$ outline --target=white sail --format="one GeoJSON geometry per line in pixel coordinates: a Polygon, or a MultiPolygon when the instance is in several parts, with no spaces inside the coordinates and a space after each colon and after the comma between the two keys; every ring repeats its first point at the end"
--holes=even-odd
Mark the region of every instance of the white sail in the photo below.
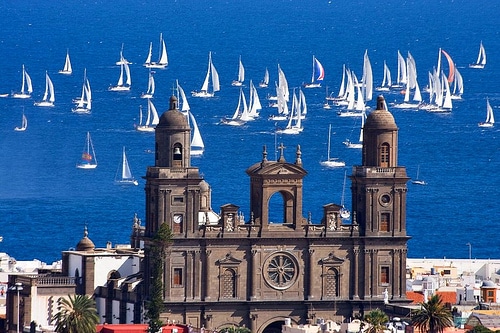
{"type": "Polygon", "coordinates": [[[114,183],[117,185],[138,185],[138,182],[133,176],[129,166],[125,151],[125,147],[123,147],[122,160],[116,174],[114,183]]]}
{"type": "Polygon", "coordinates": [[[193,127],[193,133],[191,143],[191,148],[190,155],[193,156],[202,155],[204,150],[205,146],[194,115],[189,111],[188,112],[189,118],[191,123],[193,127]]]}
{"type": "Polygon", "coordinates": [[[151,63],[152,59],[152,42],[150,42],[148,54],[147,59],[145,61],[144,66],[148,67],[151,63]]]}
{"type": "Polygon", "coordinates": [[[362,83],[363,81],[364,101],[367,102],[372,100],[373,90],[373,76],[371,63],[368,54],[367,50],[366,49],[364,56],[363,76],[362,83]]]}
{"type": "Polygon", "coordinates": [[[162,33],[160,33],[159,48],[159,57],[157,62],[153,62],[152,59],[152,43],[150,43],[150,45],[147,58],[144,64],[145,67],[150,68],[154,68],[163,69],[167,67],[168,65],[168,58],[166,46],[162,33]]]}
{"type": "Polygon", "coordinates": [[[166,47],[165,42],[162,37],[162,34],[160,37],[161,41],[161,45],[160,56],[157,64],[161,66],[167,66],[168,64],[168,58],[167,51],[166,47]]]}
{"type": "Polygon", "coordinates": [[[182,112],[187,115],[187,113],[190,109],[189,103],[188,102],[184,91],[180,85],[179,84],[177,79],[176,81],[178,96],[179,105],[181,105],[181,109],[180,107],[181,112],[182,112]]]}
{"type": "Polygon", "coordinates": [[[476,62],[468,66],[471,68],[476,68],[483,69],[486,63],[486,54],[485,49],[481,40],[480,44],[479,53],[476,62]]]}
{"type": "Polygon", "coordinates": [[[108,89],[111,91],[129,91],[131,88],[131,78],[129,66],[127,63],[121,63],[120,66],[120,75],[116,86],[112,86],[108,89]]]}
{"type": "Polygon", "coordinates": [[[14,129],[16,131],[25,131],[27,128],[28,123],[26,115],[25,115],[23,111],[22,118],[21,126],[19,127],[16,126],[14,129]]]}
{"type": "Polygon", "coordinates": [[[268,87],[269,81],[269,72],[266,66],[265,73],[263,79],[259,84],[259,87],[264,88],[268,87]]]}
{"type": "Polygon", "coordinates": [[[155,92],[155,82],[154,77],[150,69],[148,79],[148,85],[147,92],[142,94],[141,97],[142,98],[153,98],[153,96],[155,92]]]}
{"type": "Polygon", "coordinates": [[[69,75],[72,74],[72,67],[69,54],[69,50],[68,50],[66,55],[65,62],[63,69],[58,72],[61,74],[69,75]]]}
{"type": "Polygon", "coordinates": [[[89,80],[86,76],[86,68],[84,71],[84,80],[82,88],[82,96],[74,101],[78,104],[77,105],[73,110],[72,108],[72,112],[77,113],[87,114],[91,113],[92,105],[92,94],[89,80]]]}
{"type": "Polygon", "coordinates": [[[241,86],[243,83],[245,79],[245,68],[244,68],[240,55],[239,59],[238,72],[238,76],[236,81],[235,79],[232,83],[233,86],[241,86]]]}
{"type": "Polygon", "coordinates": [[[159,122],[159,118],[157,110],[151,99],[148,99],[148,110],[146,120],[144,124],[142,124],[142,106],[140,109],[140,121],[139,125],[135,126],[137,131],[146,132],[154,132],[156,126],[159,122]]]}
{"type": "Polygon", "coordinates": [[[493,110],[489,102],[489,101],[488,97],[486,102],[487,106],[487,111],[486,118],[485,122],[482,122],[478,124],[481,127],[493,127],[495,122],[493,110]]]}
{"type": "Polygon", "coordinates": [[[214,93],[220,90],[220,85],[218,72],[212,62],[211,52],[209,52],[209,58],[207,72],[202,86],[200,91],[192,91],[192,96],[197,97],[214,97],[214,93]],[[212,84],[212,89],[213,90],[209,91],[210,80],[212,84]]]}
{"type": "Polygon", "coordinates": [[[46,82],[45,91],[43,96],[42,101],[33,103],[36,106],[54,106],[55,98],[54,90],[54,86],[53,83],[48,74],[46,70],[46,76],[45,74],[46,82]]]}
{"type": "Polygon", "coordinates": [[[25,68],[24,63],[22,66],[22,81],[21,90],[19,93],[15,93],[11,96],[14,98],[21,98],[23,99],[30,98],[33,91],[31,78],[30,77],[25,68]]]}

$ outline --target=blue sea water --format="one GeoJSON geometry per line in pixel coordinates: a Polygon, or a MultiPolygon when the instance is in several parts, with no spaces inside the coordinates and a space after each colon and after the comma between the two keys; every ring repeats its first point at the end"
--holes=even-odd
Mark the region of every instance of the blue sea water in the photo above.
{"type": "MultiPolygon", "coordinates": [[[[34,92],[30,100],[0,98],[0,182],[1,250],[20,260],[38,259],[48,262],[59,259],[61,251],[76,246],[87,224],[90,237],[97,246],[128,242],[134,213],[144,218],[144,179],[135,187],[122,187],[112,184],[125,145],[133,175],[140,178],[154,161],[154,156],[144,151],[154,148],[154,134],[136,132],[133,125],[138,122],[139,106],[147,104],[138,96],[147,89],[148,70],[141,66],[147,55],[149,43],[153,42],[153,59],[158,47],[159,34],[163,33],[167,45],[170,63],[166,70],[156,70],[157,91],[153,100],[158,110],[165,111],[176,79],[187,92],[200,88],[205,75],[209,50],[220,75],[222,88],[214,99],[188,98],[206,144],[205,155],[192,161],[212,187],[212,206],[216,210],[225,203],[235,203],[249,217],[249,181],[245,169],[261,159],[262,146],[266,145],[272,159],[276,142],[284,142],[286,160],[295,160],[295,147],[300,143],[304,166],[308,172],[304,187],[304,216],[311,214],[313,222],[320,220],[324,203],[341,202],[344,169],[323,169],[318,162],[326,157],[328,126],[333,125],[332,154],[346,162],[347,168],[361,163],[360,151],[346,148],[342,143],[347,137],[355,141],[360,129],[354,118],[337,117],[336,109],[324,110],[325,87],[305,90],[309,110],[302,135],[275,137],[274,128],[285,125],[266,120],[276,109],[264,107],[261,118],[240,128],[218,125],[220,119],[233,113],[237,104],[239,89],[230,85],[237,75],[238,56],[242,56],[247,80],[260,81],[267,66],[275,82],[279,63],[293,88],[310,79],[313,54],[323,63],[326,73],[324,85],[334,92],[339,90],[343,63],[361,77],[364,51],[368,50],[374,73],[375,85],[380,84],[384,59],[395,77],[398,49],[405,55],[409,51],[416,60],[420,87],[427,85],[427,73],[435,67],[439,47],[450,53],[464,78],[465,90],[462,101],[456,101],[450,115],[391,109],[399,128],[399,164],[406,166],[410,177],[416,177],[417,167],[428,186],[408,185],[407,228],[410,236],[408,257],[466,258],[471,244],[472,256],[479,258],[499,257],[500,251],[497,238],[500,233],[499,212],[500,126],[483,130],[476,125],[485,118],[487,96],[500,118],[500,35],[498,21],[500,6],[496,1],[434,0],[410,1],[344,0],[164,1],[85,1],[81,0],[20,2],[7,0],[0,3],[0,94],[20,90],[23,63],[33,80],[34,92]],[[108,87],[115,84],[120,73],[116,63],[123,43],[125,57],[132,62],[132,90],[128,93],[108,92],[108,87]],[[93,89],[93,110],[91,115],[73,115],[71,101],[80,94],[85,67],[93,89]],[[81,154],[87,130],[91,132],[99,164],[96,170],[76,170],[75,164],[81,154]],[[56,106],[52,108],[33,107],[33,102],[42,98],[46,69],[54,82],[56,93],[56,106]],[[468,64],[476,60],[480,41],[484,42],[489,61],[483,70],[469,69],[468,64]],[[74,72],[70,77],[56,74],[63,66],[66,49],[70,52],[74,72]],[[29,120],[27,132],[14,132],[13,128],[19,125],[23,109],[29,120]]],[[[402,101],[401,94],[385,94],[388,103],[402,101]]],[[[270,89],[259,89],[259,95],[264,106],[270,89]]],[[[348,183],[344,202],[349,208],[351,201],[348,183]]]]}

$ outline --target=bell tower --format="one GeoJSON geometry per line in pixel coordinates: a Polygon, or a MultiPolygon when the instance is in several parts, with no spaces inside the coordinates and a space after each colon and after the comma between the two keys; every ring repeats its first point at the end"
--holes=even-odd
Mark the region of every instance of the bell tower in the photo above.
{"type": "Polygon", "coordinates": [[[405,285],[403,285],[406,265],[407,240],[406,229],[406,213],[407,177],[406,168],[398,165],[398,129],[393,116],[387,109],[384,98],[380,95],[377,99],[377,108],[367,116],[363,131],[362,166],[353,166],[353,173],[351,179],[353,222],[359,227],[360,245],[358,251],[357,269],[362,273],[357,290],[360,298],[376,295],[381,295],[387,287],[392,298],[405,298],[405,285]]]}

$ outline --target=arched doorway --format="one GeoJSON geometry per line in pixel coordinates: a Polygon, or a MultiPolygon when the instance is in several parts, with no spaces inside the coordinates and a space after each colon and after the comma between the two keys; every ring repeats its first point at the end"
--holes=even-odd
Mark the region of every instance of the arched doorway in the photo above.
{"type": "Polygon", "coordinates": [[[276,321],[271,323],[261,332],[264,333],[281,333],[282,331],[282,326],[286,323],[283,321],[276,321]]]}

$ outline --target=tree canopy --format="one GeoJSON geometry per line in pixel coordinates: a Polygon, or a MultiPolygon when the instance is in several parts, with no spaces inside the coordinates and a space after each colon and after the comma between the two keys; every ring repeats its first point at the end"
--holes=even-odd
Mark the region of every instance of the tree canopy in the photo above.
{"type": "Polygon", "coordinates": [[[442,304],[442,298],[438,295],[433,295],[428,301],[427,303],[420,303],[421,308],[417,310],[412,311],[412,322],[416,328],[420,329],[421,332],[436,333],[442,333],[446,327],[453,327],[452,313],[442,304]]]}
{"type": "Polygon", "coordinates": [[[95,301],[86,295],[73,295],[75,296],[68,295],[68,298],[59,298],[58,303],[58,311],[55,315],[54,318],[56,326],[55,329],[57,333],[96,333],[96,326],[99,322],[99,318],[95,304],[95,301]]]}

